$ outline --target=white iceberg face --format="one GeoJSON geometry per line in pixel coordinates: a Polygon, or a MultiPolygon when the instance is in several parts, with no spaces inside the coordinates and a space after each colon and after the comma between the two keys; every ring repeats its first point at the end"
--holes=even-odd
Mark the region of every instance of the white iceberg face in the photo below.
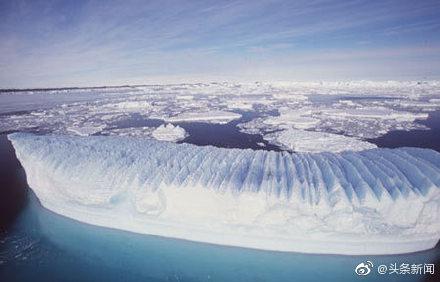
{"type": "Polygon", "coordinates": [[[373,149],[360,152],[330,153],[291,153],[204,147],[128,137],[98,136],[79,137],[69,136],[41,136],[20,133],[9,135],[21,163],[25,169],[29,186],[35,191],[43,206],[57,213],[88,223],[142,233],[220,244],[272,250],[346,254],[387,254],[419,251],[434,247],[440,236],[440,154],[432,150],[411,148],[393,149],[373,149]]]}
{"type": "Polygon", "coordinates": [[[321,132],[316,132],[289,128],[282,131],[265,135],[265,139],[271,143],[278,145],[282,148],[297,152],[310,152],[314,153],[319,152],[332,152],[355,151],[359,151],[376,148],[374,144],[351,137],[329,133],[321,132]]]}
{"type": "Polygon", "coordinates": [[[182,128],[179,126],[175,126],[172,124],[165,124],[167,125],[162,125],[155,129],[152,133],[152,135],[155,139],[163,141],[176,142],[184,139],[187,135],[186,131],[182,128]]]}

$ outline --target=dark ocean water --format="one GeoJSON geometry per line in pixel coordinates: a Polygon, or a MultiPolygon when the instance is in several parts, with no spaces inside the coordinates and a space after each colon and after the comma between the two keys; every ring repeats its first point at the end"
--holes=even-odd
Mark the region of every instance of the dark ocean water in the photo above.
{"type": "MultiPolygon", "coordinates": [[[[188,137],[180,142],[189,143],[201,146],[211,145],[217,147],[246,149],[247,148],[255,150],[261,150],[282,151],[278,146],[270,144],[259,134],[250,134],[241,132],[237,126],[238,124],[247,122],[259,116],[260,114],[255,112],[241,111],[235,111],[243,116],[239,119],[235,120],[225,124],[193,123],[188,123],[182,122],[176,124],[182,127],[189,133],[188,137]]],[[[269,113],[273,115],[276,113],[269,113]]]]}
{"type": "Polygon", "coordinates": [[[429,130],[413,130],[409,131],[401,130],[391,131],[384,135],[378,138],[369,140],[367,140],[375,144],[379,147],[393,148],[402,147],[414,147],[427,148],[435,150],[440,152],[440,111],[430,112],[428,119],[421,121],[417,121],[431,129],[429,130]]]}
{"type": "MultiPolygon", "coordinates": [[[[173,124],[184,128],[188,135],[186,138],[178,143],[190,143],[195,145],[204,146],[210,145],[218,147],[261,150],[282,151],[278,146],[270,144],[259,134],[250,134],[241,132],[237,125],[241,123],[245,123],[263,114],[272,115],[276,115],[278,112],[269,112],[241,111],[237,110],[233,112],[239,113],[242,117],[224,124],[200,122],[173,122],[173,124]]],[[[133,114],[127,119],[114,123],[111,128],[151,127],[157,127],[165,123],[163,120],[157,119],[146,119],[138,114],[133,114]]]]}
{"type": "MultiPolygon", "coordinates": [[[[53,213],[43,208],[33,193],[27,186],[24,171],[16,158],[11,144],[3,133],[0,137],[0,220],[1,225],[0,242],[0,281],[361,281],[422,281],[428,279],[434,281],[439,276],[405,275],[380,275],[376,273],[360,278],[354,272],[355,265],[370,259],[374,264],[407,263],[435,263],[439,268],[440,248],[411,254],[390,256],[359,256],[313,255],[262,251],[239,248],[219,246],[136,234],[84,224],[53,213]]],[[[260,136],[242,133],[236,127],[237,121],[222,125],[199,123],[180,123],[191,134],[184,142],[200,145],[215,145],[221,147],[229,147],[280,150],[278,147],[267,144],[260,136]]],[[[435,112],[425,123],[431,130],[397,131],[391,132],[380,138],[371,141],[382,147],[414,146],[434,149],[440,152],[440,112],[435,112]]],[[[149,126],[140,120],[136,126],[149,126]]],[[[243,119],[253,118],[244,114],[243,119]]],[[[133,126],[132,122],[126,126],[133,126]]]]}

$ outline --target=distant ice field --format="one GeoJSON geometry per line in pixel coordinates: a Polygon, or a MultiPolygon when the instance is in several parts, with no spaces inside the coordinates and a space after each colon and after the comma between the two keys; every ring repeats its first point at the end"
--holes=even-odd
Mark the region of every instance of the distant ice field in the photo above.
{"type": "Polygon", "coordinates": [[[419,82],[384,82],[352,81],[354,82],[252,83],[245,84],[221,83],[165,85],[153,85],[124,87],[14,91],[0,91],[0,132],[24,131],[86,136],[91,135],[123,135],[160,139],[158,131],[170,141],[225,147],[314,152],[324,151],[361,150],[376,147],[375,140],[395,131],[430,130],[427,122],[440,108],[439,81],[419,82]],[[177,133],[176,125],[186,131],[177,133]]]}

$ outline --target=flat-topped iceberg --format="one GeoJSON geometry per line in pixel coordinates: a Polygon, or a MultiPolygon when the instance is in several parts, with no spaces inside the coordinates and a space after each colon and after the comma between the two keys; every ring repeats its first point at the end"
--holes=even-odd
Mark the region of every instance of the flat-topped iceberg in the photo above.
{"type": "Polygon", "coordinates": [[[440,235],[440,154],[432,150],[411,148],[391,149],[374,149],[358,152],[330,153],[294,153],[228,149],[172,143],[140,138],[99,136],[80,137],[16,133],[8,136],[12,142],[17,156],[25,169],[29,186],[35,191],[43,206],[57,213],[87,223],[141,233],[219,244],[270,250],[346,254],[391,254],[418,251],[435,247],[440,235]]]}

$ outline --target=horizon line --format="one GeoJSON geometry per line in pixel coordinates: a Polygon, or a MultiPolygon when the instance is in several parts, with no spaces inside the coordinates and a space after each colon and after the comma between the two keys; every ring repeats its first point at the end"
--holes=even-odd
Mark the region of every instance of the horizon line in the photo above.
{"type": "Polygon", "coordinates": [[[225,83],[248,84],[260,84],[283,83],[320,83],[327,82],[325,83],[352,82],[396,82],[400,83],[409,82],[416,82],[419,84],[433,82],[440,82],[440,78],[435,79],[411,79],[407,80],[391,79],[376,80],[368,79],[329,80],[325,79],[313,80],[281,80],[261,81],[257,80],[253,81],[230,81],[226,80],[220,81],[210,81],[188,82],[180,82],[158,83],[146,83],[124,84],[119,84],[99,85],[93,86],[89,85],[77,86],[33,87],[13,88],[15,87],[0,88],[0,93],[11,92],[38,91],[65,90],[90,89],[122,88],[127,87],[157,86],[187,85],[206,84],[220,84],[225,83]]]}

